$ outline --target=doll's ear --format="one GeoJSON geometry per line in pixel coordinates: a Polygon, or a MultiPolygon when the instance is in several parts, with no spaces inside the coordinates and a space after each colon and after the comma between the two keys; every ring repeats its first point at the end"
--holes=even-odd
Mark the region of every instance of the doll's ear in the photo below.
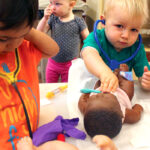
{"type": "Polygon", "coordinates": [[[83,101],[87,101],[89,99],[90,93],[86,93],[82,94],[82,96],[83,99],[85,100],[83,101]]]}

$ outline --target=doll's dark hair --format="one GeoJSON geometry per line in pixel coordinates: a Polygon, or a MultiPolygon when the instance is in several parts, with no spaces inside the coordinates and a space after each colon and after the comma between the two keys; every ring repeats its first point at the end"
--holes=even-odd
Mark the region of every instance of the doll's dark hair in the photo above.
{"type": "Polygon", "coordinates": [[[6,30],[12,28],[16,28],[20,26],[25,23],[26,20],[27,22],[27,26],[28,26],[32,27],[37,17],[38,5],[38,0],[0,0],[0,23],[2,23],[0,30],[6,30]]]}
{"type": "Polygon", "coordinates": [[[88,112],[87,112],[84,117],[84,126],[87,133],[90,137],[94,137],[95,135],[102,134],[107,136],[111,138],[115,137],[120,131],[122,127],[122,117],[116,112],[105,110],[92,110],[88,112]]]}

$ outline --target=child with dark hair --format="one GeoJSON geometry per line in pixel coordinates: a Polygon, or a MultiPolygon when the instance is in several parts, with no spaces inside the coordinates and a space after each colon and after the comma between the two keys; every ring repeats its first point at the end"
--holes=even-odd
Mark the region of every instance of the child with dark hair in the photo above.
{"type": "MultiPolygon", "coordinates": [[[[32,28],[37,15],[38,7],[38,0],[0,0],[0,136],[1,134],[0,143],[0,149],[11,150],[17,150],[17,142],[20,141],[18,147],[19,150],[24,149],[29,150],[29,138],[23,138],[28,136],[32,137],[32,133],[35,132],[38,127],[39,119],[40,100],[39,93],[39,85],[37,69],[38,64],[42,57],[50,57],[54,56],[59,52],[59,48],[55,41],[45,34],[32,28]]],[[[66,150],[65,146],[75,150],[76,148],[69,144],[58,141],[51,141],[50,146],[51,144],[51,149],[62,149],[62,145],[66,150]]]]}
{"type": "MultiPolygon", "coordinates": [[[[143,109],[139,104],[135,104],[132,108],[131,103],[131,102],[134,92],[134,85],[133,81],[130,81],[126,79],[120,75],[120,71],[128,71],[128,66],[125,64],[120,64],[120,69],[116,69],[114,72],[118,78],[119,82],[119,87],[116,92],[112,93],[102,93],[94,94],[90,93],[81,95],[78,105],[81,112],[84,116],[84,124],[86,132],[88,133],[90,137],[94,137],[96,135],[105,135],[111,138],[115,137],[120,131],[122,127],[122,123],[135,123],[140,120],[143,109]]],[[[100,81],[98,81],[95,86],[97,89],[100,85],[100,81]]]]}

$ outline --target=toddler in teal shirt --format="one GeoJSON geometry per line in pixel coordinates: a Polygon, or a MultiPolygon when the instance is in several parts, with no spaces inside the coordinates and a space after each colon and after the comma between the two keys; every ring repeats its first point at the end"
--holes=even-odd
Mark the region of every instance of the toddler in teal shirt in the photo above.
{"type": "MultiPolygon", "coordinates": [[[[132,56],[137,49],[138,45],[138,36],[141,28],[146,21],[148,16],[147,0],[105,0],[104,16],[100,17],[105,21],[104,29],[100,30],[97,30],[97,36],[101,46],[111,60],[116,60],[120,62],[132,56]]],[[[89,71],[100,79],[102,83],[100,89],[101,91],[106,92],[115,91],[118,86],[118,79],[108,65],[108,61],[103,54],[99,48],[96,42],[94,37],[94,33],[91,33],[84,42],[81,54],[86,66],[89,71]]],[[[142,87],[147,90],[150,90],[150,66],[146,57],[146,54],[144,49],[144,45],[142,44],[138,52],[134,58],[126,63],[128,66],[130,72],[133,69],[140,82],[142,87]]]]}

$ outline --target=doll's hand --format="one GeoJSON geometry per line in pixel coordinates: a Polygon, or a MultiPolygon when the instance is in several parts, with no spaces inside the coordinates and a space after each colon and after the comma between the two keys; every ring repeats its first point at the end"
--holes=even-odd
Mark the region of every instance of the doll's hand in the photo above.
{"type": "Polygon", "coordinates": [[[134,109],[135,111],[142,112],[143,112],[143,108],[140,104],[136,104],[131,108],[134,109]]]}
{"type": "Polygon", "coordinates": [[[112,90],[112,92],[116,91],[117,87],[118,89],[119,82],[117,76],[111,71],[107,72],[104,72],[102,76],[101,77],[101,82],[100,91],[105,92],[111,92],[112,90]]]}
{"type": "Polygon", "coordinates": [[[44,13],[44,18],[46,19],[50,18],[49,17],[53,12],[53,6],[50,4],[45,8],[44,13]]]}
{"type": "Polygon", "coordinates": [[[108,137],[104,135],[97,135],[95,136],[94,136],[92,140],[93,140],[94,143],[96,143],[97,147],[101,148],[101,150],[117,150],[116,146],[115,145],[112,140],[108,137]]]}
{"type": "Polygon", "coordinates": [[[144,89],[149,90],[150,92],[150,71],[149,71],[147,66],[144,67],[144,71],[141,81],[141,85],[143,88],[144,89]]]}

